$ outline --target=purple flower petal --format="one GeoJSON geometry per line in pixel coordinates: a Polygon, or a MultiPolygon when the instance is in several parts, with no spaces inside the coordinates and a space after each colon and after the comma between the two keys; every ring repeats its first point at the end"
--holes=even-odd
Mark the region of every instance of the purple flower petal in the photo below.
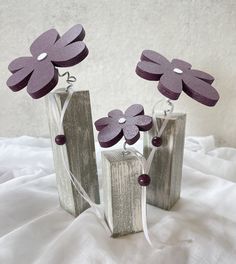
{"type": "Polygon", "coordinates": [[[31,67],[26,67],[17,71],[11,75],[7,81],[7,85],[11,90],[15,92],[20,90],[27,86],[27,84],[33,71],[33,68],[31,67]]]}
{"type": "Polygon", "coordinates": [[[122,130],[118,125],[114,124],[110,124],[104,128],[99,132],[98,136],[98,140],[101,146],[102,147],[106,148],[110,147],[114,145],[121,139],[123,135],[122,130]]]}
{"type": "Polygon", "coordinates": [[[49,55],[50,60],[52,61],[55,66],[64,67],[69,67],[74,65],[80,62],[84,59],[85,59],[88,54],[88,50],[84,42],[79,41],[68,45],[69,46],[61,47],[54,47],[54,48],[50,50],[49,55]]]}
{"type": "Polygon", "coordinates": [[[134,125],[128,125],[123,128],[123,130],[124,136],[127,143],[127,144],[131,145],[137,142],[137,141],[140,137],[140,135],[138,127],[134,125]]]}
{"type": "Polygon", "coordinates": [[[154,80],[158,81],[163,73],[163,67],[155,63],[147,61],[142,61],[137,64],[136,71],[137,75],[138,75],[143,78],[147,80],[154,80]]]}
{"type": "Polygon", "coordinates": [[[199,70],[195,70],[193,69],[188,72],[193,75],[193,76],[206,82],[210,84],[212,84],[214,80],[214,77],[209,74],[199,70]]]}
{"type": "Polygon", "coordinates": [[[30,95],[32,98],[37,99],[42,97],[51,91],[56,85],[58,81],[58,72],[57,70],[51,62],[45,60],[37,63],[37,66],[33,72],[28,83],[27,87],[27,91],[30,95]]]}
{"type": "Polygon", "coordinates": [[[124,115],[122,111],[118,109],[117,109],[110,111],[108,114],[108,116],[113,118],[118,119],[122,117],[124,117],[124,115]]]}
{"type": "Polygon", "coordinates": [[[14,73],[19,70],[25,67],[29,68],[33,68],[34,61],[33,57],[20,57],[14,60],[9,64],[8,68],[10,72],[14,73]]]}
{"type": "Polygon", "coordinates": [[[125,112],[125,114],[120,110],[116,109],[109,112],[107,117],[102,118],[96,121],[95,124],[96,128],[100,131],[98,135],[98,141],[102,147],[109,147],[116,144],[122,137],[124,135],[126,142],[131,145],[135,143],[139,139],[140,135],[139,131],[145,131],[149,130],[152,126],[152,117],[148,116],[144,116],[144,111],[143,106],[139,104],[135,104],[130,106],[125,112]]]}
{"type": "Polygon", "coordinates": [[[170,63],[165,57],[158,53],[154,51],[150,50],[144,50],[142,53],[141,57],[141,61],[147,61],[154,62],[158,64],[163,66],[167,66],[171,64],[170,63]]]}
{"type": "Polygon", "coordinates": [[[58,32],[54,29],[50,29],[42,34],[34,41],[30,47],[31,54],[34,56],[38,56],[40,54],[44,52],[47,52],[50,47],[54,45],[55,42],[59,39],[59,35],[58,32]]]}
{"type": "Polygon", "coordinates": [[[97,130],[99,131],[103,129],[105,127],[111,123],[112,123],[112,118],[108,117],[104,117],[99,119],[94,123],[97,130]]]}
{"type": "Polygon", "coordinates": [[[177,100],[179,96],[183,89],[190,96],[194,99],[206,105],[211,106],[215,105],[219,99],[219,95],[215,88],[209,85],[214,81],[214,77],[204,72],[197,70],[191,70],[192,65],[189,63],[182,60],[177,59],[173,59],[170,63],[166,58],[154,51],[150,50],[144,50],[141,56],[141,62],[138,63],[136,69],[136,73],[143,78],[149,80],[159,80],[158,87],[159,91],[165,96],[173,100],[177,100]],[[165,73],[158,72],[158,69],[154,67],[151,63],[155,63],[159,65],[161,70],[165,73]]]}
{"type": "Polygon", "coordinates": [[[210,106],[214,106],[217,102],[219,99],[219,95],[215,88],[206,82],[199,79],[195,77],[187,75],[183,75],[183,91],[191,97],[197,101],[205,105],[210,106]]]}
{"type": "Polygon", "coordinates": [[[138,127],[140,131],[147,131],[151,129],[153,124],[152,121],[152,117],[145,115],[142,115],[134,117],[134,121],[135,123],[138,127]]]}
{"type": "Polygon", "coordinates": [[[182,70],[183,70],[191,69],[192,65],[189,63],[179,59],[173,59],[171,62],[171,64],[175,67],[173,68],[178,68],[182,70]]]}
{"type": "Polygon", "coordinates": [[[180,76],[176,73],[172,71],[168,71],[170,72],[165,72],[160,79],[158,86],[159,91],[165,96],[172,100],[177,100],[182,91],[182,80],[180,76]]]}
{"type": "Polygon", "coordinates": [[[129,106],[125,112],[125,116],[129,117],[133,117],[135,116],[144,114],[144,109],[142,105],[140,104],[134,104],[130,106],[130,108],[129,106]]]}
{"type": "Polygon", "coordinates": [[[84,39],[85,35],[85,31],[82,25],[78,24],[74,26],[64,34],[56,41],[55,46],[58,47],[64,47],[74,42],[81,41],[84,39]]]}

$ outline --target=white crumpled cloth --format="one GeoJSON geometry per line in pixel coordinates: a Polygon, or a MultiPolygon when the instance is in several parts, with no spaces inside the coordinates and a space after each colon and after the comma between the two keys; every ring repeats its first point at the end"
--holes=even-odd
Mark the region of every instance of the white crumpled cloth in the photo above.
{"type": "MultiPolygon", "coordinates": [[[[236,149],[230,148],[216,148],[213,136],[200,138],[192,137],[186,139],[181,198],[170,212],[166,211],[148,205],[148,224],[150,236],[155,248],[150,247],[144,237],[143,233],[134,234],[114,239],[109,237],[91,209],[87,210],[75,219],[59,207],[50,143],[48,139],[24,137],[10,139],[0,138],[0,264],[79,264],[86,263],[111,264],[115,263],[124,264],[129,263],[133,264],[144,263],[183,264],[187,263],[196,264],[236,264],[236,149]]],[[[99,148],[97,148],[98,161],[100,161],[99,148]]]]}

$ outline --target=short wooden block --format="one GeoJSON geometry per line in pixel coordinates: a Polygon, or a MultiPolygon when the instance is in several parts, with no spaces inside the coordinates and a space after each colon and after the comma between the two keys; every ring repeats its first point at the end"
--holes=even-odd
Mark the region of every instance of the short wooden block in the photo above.
{"type": "MultiPolygon", "coordinates": [[[[147,202],[152,205],[156,206],[163,209],[170,210],[171,208],[176,202],[180,197],[181,186],[182,172],[183,156],[184,144],[185,132],[186,114],[178,113],[172,113],[166,127],[163,132],[162,137],[162,144],[156,151],[150,170],[149,174],[151,178],[151,183],[147,189],[147,202]]],[[[146,159],[149,156],[152,146],[151,142],[153,137],[157,135],[153,126],[153,128],[144,135],[144,155],[146,159]]],[[[159,129],[164,121],[164,115],[157,115],[157,122],[159,129]]]]}
{"type": "Polygon", "coordinates": [[[113,238],[115,237],[142,231],[141,204],[141,186],[139,185],[137,180],[142,171],[141,165],[137,158],[134,154],[124,155],[122,148],[117,150],[103,151],[102,154],[102,164],[104,199],[104,203],[106,219],[111,230],[113,238]]]}
{"type": "MultiPolygon", "coordinates": [[[[61,149],[63,150],[67,166],[83,187],[93,201],[99,204],[99,189],[97,171],[92,121],[90,101],[89,91],[79,91],[74,92],[66,111],[64,118],[63,125],[64,133],[66,137],[66,144],[62,146],[57,145],[55,142],[55,136],[57,135],[58,131],[57,125],[52,114],[52,106],[47,97],[46,100],[47,110],[52,143],[54,162],[60,203],[63,208],[74,216],[78,215],[89,207],[89,205],[80,195],[72,184],[66,171],[63,163],[61,149]]],[[[66,92],[59,92],[54,94],[59,106],[60,113],[67,96],[66,92]]]]}

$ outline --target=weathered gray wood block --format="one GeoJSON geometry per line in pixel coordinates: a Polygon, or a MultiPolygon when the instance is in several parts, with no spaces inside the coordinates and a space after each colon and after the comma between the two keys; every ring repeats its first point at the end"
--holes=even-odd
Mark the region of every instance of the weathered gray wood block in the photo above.
{"type": "MultiPolygon", "coordinates": [[[[178,113],[172,113],[166,127],[163,132],[162,137],[162,145],[156,150],[150,170],[149,174],[151,178],[151,182],[147,189],[147,203],[158,207],[163,209],[170,210],[171,208],[176,202],[180,197],[182,173],[183,156],[185,132],[186,114],[178,113]]],[[[154,127],[144,135],[144,155],[146,159],[149,155],[152,148],[152,138],[158,134],[156,133],[154,127]]],[[[160,114],[161,115],[157,115],[157,122],[159,129],[164,121],[164,115],[160,114]]]]}
{"type": "MultiPolygon", "coordinates": [[[[58,128],[52,113],[52,106],[47,97],[46,100],[47,110],[53,151],[54,163],[56,175],[58,192],[61,206],[67,211],[73,215],[76,216],[88,208],[89,204],[82,198],[71,182],[68,174],[65,169],[62,158],[61,147],[65,157],[67,166],[76,178],[81,184],[90,197],[94,202],[99,203],[99,189],[97,171],[92,121],[90,101],[89,91],[78,91],[73,93],[73,95],[66,110],[63,123],[64,134],[66,137],[66,144],[62,146],[57,145],[55,142],[55,137],[58,133],[58,128]]],[[[54,94],[55,97],[59,106],[60,113],[67,96],[66,92],[59,92],[54,94]]]]}
{"type": "Polygon", "coordinates": [[[123,149],[117,149],[119,150],[102,151],[102,169],[103,179],[104,201],[104,208],[107,222],[111,230],[113,238],[115,237],[142,231],[141,204],[141,186],[139,185],[137,180],[142,171],[142,168],[140,163],[135,155],[131,153],[128,155],[123,155],[123,149]]]}

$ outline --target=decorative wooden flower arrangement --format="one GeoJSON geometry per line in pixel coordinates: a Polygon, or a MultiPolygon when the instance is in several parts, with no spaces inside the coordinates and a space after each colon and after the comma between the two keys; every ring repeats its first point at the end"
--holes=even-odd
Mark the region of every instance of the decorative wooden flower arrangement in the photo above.
{"type": "MultiPolygon", "coordinates": [[[[140,154],[134,149],[128,149],[121,149],[102,152],[102,171],[104,179],[104,198],[105,215],[113,236],[118,236],[140,231],[142,230],[142,222],[147,220],[141,218],[142,210],[146,210],[146,202],[141,205],[142,191],[138,183],[146,189],[150,182],[150,177],[145,173],[143,164],[139,156],[140,154]]],[[[152,117],[145,115],[143,106],[139,104],[135,104],[130,106],[124,113],[120,110],[115,109],[109,112],[107,117],[103,117],[95,122],[95,128],[99,131],[98,140],[101,146],[105,148],[113,146],[124,136],[125,140],[125,144],[132,145],[137,142],[140,137],[140,131],[147,131],[151,129],[152,125],[152,117]]]]}
{"type": "Polygon", "coordinates": [[[139,104],[132,105],[124,112],[116,109],[109,112],[107,117],[101,118],[95,122],[95,126],[98,131],[98,140],[102,148],[108,148],[114,145],[124,138],[124,149],[102,151],[102,173],[104,185],[104,213],[98,205],[99,201],[99,192],[97,172],[89,91],[74,91],[73,86],[76,79],[67,72],[62,74],[58,73],[58,68],[74,66],[84,60],[88,54],[88,49],[84,43],[85,31],[81,25],[75,25],[61,37],[55,29],[49,30],[38,37],[32,44],[30,48],[31,56],[17,58],[9,64],[9,69],[12,74],[7,81],[8,87],[15,92],[27,87],[27,91],[32,98],[37,99],[45,96],[51,137],[58,190],[61,206],[70,213],[76,216],[91,206],[103,224],[107,229],[107,223],[112,236],[115,237],[143,230],[147,241],[151,244],[148,234],[146,219],[146,193],[148,203],[164,209],[171,209],[180,196],[186,114],[182,113],[173,113],[174,106],[171,100],[177,100],[183,91],[195,100],[207,106],[214,106],[219,99],[218,93],[211,85],[214,80],[212,76],[201,71],[192,69],[190,64],[182,60],[174,59],[170,62],[164,57],[154,51],[146,50],[142,52],[141,59],[136,68],[136,74],[147,80],[158,81],[158,90],[167,98],[157,102],[153,108],[152,116],[145,115],[143,106],[139,104]],[[126,148],[126,145],[134,145],[140,138],[140,131],[144,132],[144,148],[143,155],[133,148],[126,148]],[[63,89],[54,89],[58,82],[59,77],[66,77],[68,86],[63,89]]]}
{"type": "Polygon", "coordinates": [[[90,101],[89,91],[73,91],[73,83],[77,80],[67,72],[63,74],[59,74],[58,67],[68,67],[76,65],[86,58],[88,54],[88,50],[83,40],[85,36],[85,31],[81,25],[76,25],[60,37],[55,29],[48,30],[38,37],[31,45],[30,50],[32,56],[28,57],[21,57],[16,59],[9,64],[9,70],[13,73],[7,81],[7,85],[15,92],[20,90],[27,86],[27,91],[32,98],[37,99],[45,96],[47,108],[49,124],[51,135],[54,160],[59,195],[61,206],[70,213],[76,216],[89,207],[94,202],[99,203],[99,191],[96,162],[90,101]],[[57,85],[59,77],[67,76],[68,86],[63,89],[57,89],[53,92],[51,92],[57,85]]]}
{"type": "Polygon", "coordinates": [[[191,69],[192,65],[180,59],[173,59],[170,63],[163,55],[151,50],[144,50],[141,55],[141,61],[137,63],[136,71],[137,75],[147,80],[154,81],[159,81],[158,86],[158,91],[168,99],[160,100],[154,107],[152,112],[154,124],[153,129],[148,132],[144,139],[144,157],[152,159],[150,170],[150,174],[152,181],[147,194],[147,200],[150,204],[169,210],[176,202],[180,196],[182,172],[183,154],[185,130],[186,114],[182,113],[174,113],[174,104],[169,100],[177,100],[183,91],[193,99],[207,106],[214,106],[219,99],[219,95],[215,88],[211,86],[214,80],[212,76],[202,71],[191,69]]]}

